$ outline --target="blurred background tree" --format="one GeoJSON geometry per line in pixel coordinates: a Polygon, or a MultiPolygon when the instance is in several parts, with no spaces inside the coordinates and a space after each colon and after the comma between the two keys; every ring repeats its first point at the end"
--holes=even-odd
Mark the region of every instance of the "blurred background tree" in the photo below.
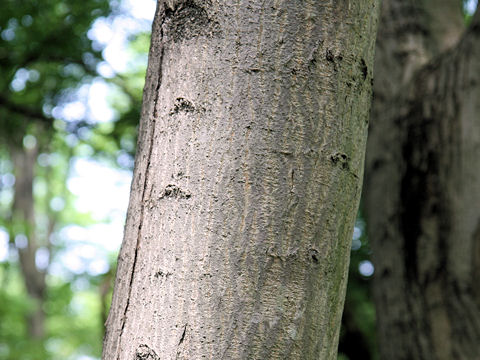
{"type": "Polygon", "coordinates": [[[112,269],[121,238],[132,164],[148,48],[150,23],[155,7],[155,1],[123,2],[103,0],[66,1],[4,0],[0,13],[0,325],[0,359],[91,359],[100,357],[104,322],[109,300],[112,269]],[[109,223],[118,228],[112,233],[109,223]],[[123,196],[115,195],[120,188],[123,196]]]}
{"type": "MultiPolygon", "coordinates": [[[[366,359],[367,360],[379,359],[378,347],[376,334],[377,330],[376,326],[375,309],[372,296],[372,278],[375,270],[371,261],[371,250],[366,232],[366,218],[360,210],[357,221],[352,242],[352,247],[348,286],[344,312],[342,320],[342,331],[340,336],[339,353],[339,359],[346,360],[366,359]]],[[[477,7],[477,0],[458,0],[458,6],[463,5],[464,22],[467,26],[471,21],[473,15],[477,7]]],[[[361,204],[360,209],[364,208],[364,204],[361,204]]],[[[432,7],[437,4],[431,3],[432,7]]],[[[392,287],[398,284],[391,284],[392,287]]],[[[397,36],[402,34],[394,34],[397,36]]]]}

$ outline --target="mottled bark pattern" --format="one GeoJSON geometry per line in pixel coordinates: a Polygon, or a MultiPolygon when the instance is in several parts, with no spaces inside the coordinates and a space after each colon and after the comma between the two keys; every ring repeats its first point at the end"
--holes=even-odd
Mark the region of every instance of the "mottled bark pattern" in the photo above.
{"type": "Polygon", "coordinates": [[[323,2],[315,1],[190,1],[159,1],[154,23],[135,171],[123,246],[121,250],[112,307],[108,320],[103,357],[109,359],[335,359],[345,289],[350,243],[360,192],[371,89],[373,51],[378,3],[372,0],[323,2]]]}
{"type": "Polygon", "coordinates": [[[480,108],[479,74],[480,38],[478,18],[459,43],[458,39],[463,30],[459,1],[415,1],[385,0],[382,7],[382,19],[379,28],[375,69],[374,99],[366,165],[365,202],[369,238],[372,246],[375,265],[374,296],[377,308],[378,330],[381,358],[390,360],[427,359],[480,359],[480,304],[478,296],[478,265],[480,210],[480,123],[478,119],[480,108]]]}

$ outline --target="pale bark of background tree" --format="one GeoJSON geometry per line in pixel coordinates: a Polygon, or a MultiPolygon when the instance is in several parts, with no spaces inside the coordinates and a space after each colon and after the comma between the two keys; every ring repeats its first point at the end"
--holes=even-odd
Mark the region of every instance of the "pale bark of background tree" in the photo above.
{"type": "Polygon", "coordinates": [[[370,98],[373,55],[378,2],[373,0],[320,2],[316,1],[159,1],[154,22],[135,169],[124,240],[120,254],[112,306],[107,322],[103,359],[335,359],[344,298],[351,238],[360,193],[370,98]]]}
{"type": "Polygon", "coordinates": [[[374,295],[377,311],[379,344],[381,359],[480,359],[480,300],[478,282],[480,271],[480,106],[480,25],[478,12],[469,29],[464,32],[460,0],[429,1],[385,0],[382,5],[375,64],[374,98],[367,151],[365,195],[368,235],[372,247],[375,266],[374,295]]]}
{"type": "Polygon", "coordinates": [[[15,238],[20,235],[25,237],[26,243],[17,248],[18,250],[20,267],[25,285],[25,288],[33,303],[33,307],[26,321],[29,334],[32,338],[39,339],[43,339],[45,335],[45,313],[43,307],[45,299],[46,283],[46,272],[37,268],[35,259],[37,251],[40,247],[36,231],[34,197],[33,191],[34,177],[34,172],[39,148],[35,147],[27,149],[17,144],[11,144],[10,149],[11,157],[13,161],[15,172],[15,180],[14,198],[12,209],[10,232],[10,240],[15,243],[15,238]]]}
{"type": "MultiPolygon", "coordinates": [[[[46,339],[46,324],[45,303],[47,296],[47,287],[46,278],[49,262],[52,257],[52,247],[50,240],[58,221],[58,214],[52,212],[47,201],[43,214],[49,215],[43,221],[47,220],[45,228],[41,229],[37,217],[40,206],[36,201],[34,191],[37,162],[39,154],[48,149],[48,144],[36,143],[29,146],[23,146],[23,140],[28,132],[15,134],[5,140],[13,165],[15,178],[13,202],[8,220],[9,224],[8,228],[10,243],[17,249],[20,269],[26,292],[31,302],[31,308],[25,320],[28,333],[31,338],[42,341],[46,339]],[[47,250],[49,258],[43,260],[42,268],[38,268],[36,258],[39,250],[47,250]]],[[[41,126],[32,126],[32,133],[41,134],[45,129],[41,126]]],[[[47,198],[52,198],[51,192],[47,189],[47,198]]],[[[46,167],[45,171],[51,171],[51,167],[46,167]]]]}

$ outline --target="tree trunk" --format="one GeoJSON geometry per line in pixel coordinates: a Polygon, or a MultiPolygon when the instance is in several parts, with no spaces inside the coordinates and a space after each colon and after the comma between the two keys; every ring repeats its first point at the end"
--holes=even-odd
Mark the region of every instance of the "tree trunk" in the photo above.
{"type": "Polygon", "coordinates": [[[385,0],[383,4],[375,65],[374,101],[367,153],[365,195],[368,235],[372,248],[375,267],[374,296],[376,304],[381,359],[480,359],[480,299],[477,284],[480,266],[480,171],[480,124],[478,120],[480,100],[479,72],[480,42],[478,16],[459,42],[463,30],[460,2],[452,0],[411,2],[403,0],[385,0]]]}
{"type": "Polygon", "coordinates": [[[372,0],[322,2],[314,1],[159,1],[153,29],[135,169],[124,239],[120,255],[112,305],[107,324],[103,359],[335,359],[344,297],[351,238],[360,192],[371,89],[371,75],[378,3],[372,0]]]}
{"type": "Polygon", "coordinates": [[[38,150],[35,146],[33,149],[19,148],[17,144],[9,147],[15,170],[15,179],[14,200],[12,208],[12,215],[10,231],[10,237],[12,241],[18,236],[25,236],[26,243],[20,246],[16,243],[19,255],[19,261],[26,289],[28,294],[34,303],[34,308],[28,317],[27,321],[29,334],[32,338],[41,339],[45,336],[45,314],[43,309],[43,305],[45,298],[45,272],[37,268],[35,260],[36,252],[39,247],[36,236],[35,229],[35,216],[33,191],[34,173],[38,150]]]}

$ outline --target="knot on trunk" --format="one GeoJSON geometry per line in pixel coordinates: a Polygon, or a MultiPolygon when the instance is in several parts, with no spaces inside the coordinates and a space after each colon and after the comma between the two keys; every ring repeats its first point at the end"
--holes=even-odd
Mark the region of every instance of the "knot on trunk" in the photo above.
{"type": "Polygon", "coordinates": [[[179,187],[178,186],[173,184],[168,184],[165,188],[162,194],[160,195],[159,200],[166,198],[187,199],[188,199],[192,196],[188,190],[184,190],[179,187]]]}
{"type": "Polygon", "coordinates": [[[156,354],[157,353],[153,350],[148,346],[144,344],[141,344],[136,351],[135,357],[134,360],[160,360],[160,357],[156,354]]]}

